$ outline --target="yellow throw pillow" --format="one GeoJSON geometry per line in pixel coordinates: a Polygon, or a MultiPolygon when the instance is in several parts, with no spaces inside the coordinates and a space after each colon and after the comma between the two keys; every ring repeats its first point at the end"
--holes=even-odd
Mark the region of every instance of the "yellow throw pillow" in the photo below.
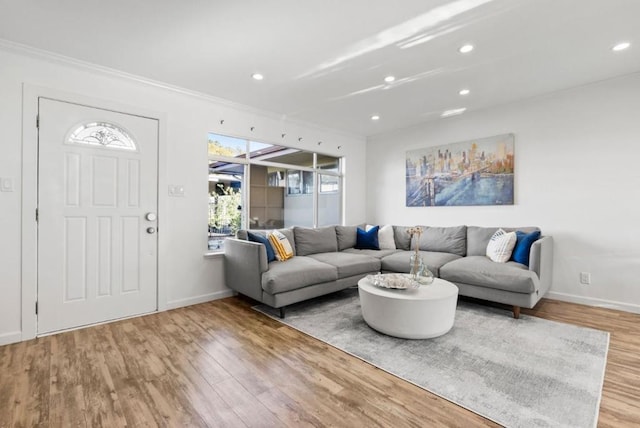
{"type": "Polygon", "coordinates": [[[293,257],[293,250],[291,245],[289,241],[284,234],[275,230],[269,234],[268,238],[274,249],[276,254],[276,258],[280,261],[284,261],[289,259],[293,257]]]}

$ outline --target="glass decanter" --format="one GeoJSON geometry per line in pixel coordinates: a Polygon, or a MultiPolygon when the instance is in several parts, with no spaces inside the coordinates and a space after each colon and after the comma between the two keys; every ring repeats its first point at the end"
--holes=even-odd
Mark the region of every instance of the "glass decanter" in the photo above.
{"type": "Polygon", "coordinates": [[[410,263],[410,275],[411,279],[421,285],[427,285],[431,284],[434,280],[434,276],[432,272],[427,268],[422,259],[418,253],[411,254],[410,263]]]}

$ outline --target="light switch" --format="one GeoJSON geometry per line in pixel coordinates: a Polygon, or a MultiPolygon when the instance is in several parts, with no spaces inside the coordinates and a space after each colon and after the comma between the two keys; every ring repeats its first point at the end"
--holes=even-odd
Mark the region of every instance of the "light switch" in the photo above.
{"type": "Polygon", "coordinates": [[[184,186],[182,185],[170,185],[169,184],[168,189],[169,196],[176,197],[184,197],[185,191],[184,186]]]}
{"type": "Polygon", "coordinates": [[[13,179],[11,178],[0,178],[0,191],[5,192],[13,192],[14,190],[13,179]]]}

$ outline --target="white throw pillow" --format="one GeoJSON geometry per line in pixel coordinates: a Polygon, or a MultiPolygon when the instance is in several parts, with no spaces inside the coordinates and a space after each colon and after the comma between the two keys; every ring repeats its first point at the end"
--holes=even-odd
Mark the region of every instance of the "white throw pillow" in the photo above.
{"type": "Polygon", "coordinates": [[[502,229],[498,229],[490,239],[486,249],[486,256],[490,258],[493,262],[503,263],[507,262],[510,258],[516,243],[517,237],[515,232],[506,232],[502,229]]]}
{"type": "MultiPolygon", "coordinates": [[[[383,250],[396,249],[393,226],[391,225],[387,225],[383,226],[380,226],[378,233],[379,250],[383,250]]],[[[366,225],[365,231],[368,231],[372,228],[376,226],[372,225],[366,225]]]]}

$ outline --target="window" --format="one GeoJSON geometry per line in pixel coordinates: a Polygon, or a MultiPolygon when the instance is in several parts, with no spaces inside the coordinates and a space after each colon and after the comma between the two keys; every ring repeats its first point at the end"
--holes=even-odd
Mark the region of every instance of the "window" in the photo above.
{"type": "Polygon", "coordinates": [[[247,144],[246,140],[219,135],[210,134],[208,144],[208,153],[210,158],[218,156],[236,158],[246,158],[246,148],[247,144]]]}
{"type": "Polygon", "coordinates": [[[339,181],[340,177],[336,176],[323,174],[319,174],[320,178],[320,184],[319,193],[333,193],[339,191],[339,181]]]}
{"type": "Polygon", "coordinates": [[[314,185],[314,181],[313,179],[314,173],[310,171],[288,170],[287,173],[287,195],[300,195],[313,194],[314,185]]]}
{"type": "Polygon", "coordinates": [[[243,187],[245,168],[244,164],[219,161],[209,163],[209,187],[208,250],[223,250],[224,240],[227,236],[233,236],[242,225],[243,187]]]}
{"type": "Polygon", "coordinates": [[[340,158],[288,147],[210,133],[208,137],[209,175],[209,251],[224,251],[224,238],[234,235],[241,228],[267,230],[295,226],[320,226],[341,223],[342,178],[340,158]]]}
{"type": "Polygon", "coordinates": [[[342,196],[341,189],[341,177],[336,175],[331,175],[323,173],[318,175],[319,179],[318,209],[317,222],[317,226],[325,226],[340,223],[341,215],[341,200],[342,196]]]}
{"type": "Polygon", "coordinates": [[[67,142],[71,144],[89,145],[94,146],[131,151],[137,151],[137,148],[133,140],[125,130],[113,124],[104,122],[90,122],[76,127],[69,135],[67,142]]]}
{"type": "Polygon", "coordinates": [[[250,179],[251,181],[249,203],[249,229],[272,229],[284,227],[284,176],[285,170],[280,168],[251,164],[250,167],[250,179]]]}

